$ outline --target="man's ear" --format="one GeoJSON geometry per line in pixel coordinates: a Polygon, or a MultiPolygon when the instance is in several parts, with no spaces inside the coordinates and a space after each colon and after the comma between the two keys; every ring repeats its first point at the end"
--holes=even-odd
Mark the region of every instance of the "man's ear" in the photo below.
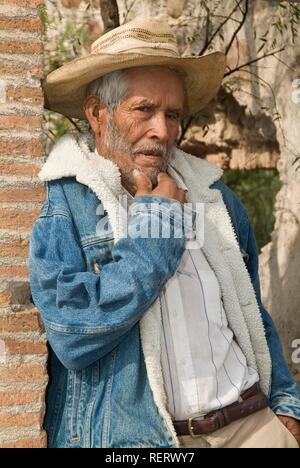
{"type": "Polygon", "coordinates": [[[101,128],[103,123],[103,111],[105,110],[105,106],[101,102],[98,96],[93,95],[86,98],[83,105],[86,116],[89,122],[90,126],[94,132],[94,133],[98,134],[101,132],[101,128]]]}

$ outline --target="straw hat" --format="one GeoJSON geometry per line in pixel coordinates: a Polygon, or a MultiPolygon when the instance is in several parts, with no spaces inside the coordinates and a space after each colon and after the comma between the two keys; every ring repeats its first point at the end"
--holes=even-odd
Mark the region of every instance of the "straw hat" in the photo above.
{"type": "Polygon", "coordinates": [[[137,19],[119,27],[101,36],[92,44],[90,54],[74,59],[48,75],[43,82],[43,87],[45,94],[45,107],[52,110],[73,118],[86,119],[83,106],[88,85],[94,80],[112,71],[140,66],[162,65],[181,70],[186,74],[185,83],[187,98],[185,117],[198,111],[206,105],[218,92],[225,71],[225,54],[217,52],[202,56],[180,57],[175,36],[168,24],[160,19],[147,19],[137,19]]]}

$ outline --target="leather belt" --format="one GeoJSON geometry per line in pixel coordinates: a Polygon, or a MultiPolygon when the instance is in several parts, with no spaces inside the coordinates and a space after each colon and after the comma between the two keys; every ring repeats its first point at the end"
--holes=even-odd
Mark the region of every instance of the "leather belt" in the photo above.
{"type": "Polygon", "coordinates": [[[177,421],[173,421],[173,424],[178,436],[189,435],[194,438],[202,435],[211,433],[224,427],[237,420],[245,417],[268,407],[269,405],[269,400],[260,390],[259,384],[256,384],[241,395],[240,400],[224,408],[207,414],[199,413],[186,420],[177,421]]]}

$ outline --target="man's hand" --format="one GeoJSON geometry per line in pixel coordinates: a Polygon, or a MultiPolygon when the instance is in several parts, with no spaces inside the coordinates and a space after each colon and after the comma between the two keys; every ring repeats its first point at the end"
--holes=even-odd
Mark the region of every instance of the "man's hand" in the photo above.
{"type": "Polygon", "coordinates": [[[165,197],[171,199],[173,199],[182,203],[186,202],[186,191],[177,187],[176,182],[169,176],[166,173],[160,172],[157,177],[158,184],[154,190],[153,189],[151,181],[146,175],[136,169],[134,172],[136,186],[137,190],[134,196],[149,195],[153,195],[165,197]]]}
{"type": "Polygon", "coordinates": [[[279,415],[277,416],[281,422],[289,431],[295,438],[300,446],[300,421],[290,417],[279,415]]]}

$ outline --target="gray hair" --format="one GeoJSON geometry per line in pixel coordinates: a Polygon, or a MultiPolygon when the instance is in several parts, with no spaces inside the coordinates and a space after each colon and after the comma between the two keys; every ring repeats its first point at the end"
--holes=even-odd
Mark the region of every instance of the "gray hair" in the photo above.
{"type": "MultiPolygon", "coordinates": [[[[90,83],[87,89],[86,93],[86,97],[93,95],[98,96],[103,103],[108,107],[110,111],[114,112],[118,106],[125,98],[128,92],[129,84],[128,69],[124,69],[111,72],[97,79],[90,83]]],[[[179,76],[183,83],[186,75],[184,71],[167,67],[178,76],[179,76]]]]}
{"type": "Polygon", "coordinates": [[[98,96],[103,103],[111,110],[115,111],[118,106],[126,96],[128,89],[128,74],[127,70],[118,70],[107,74],[97,79],[90,83],[87,89],[86,96],[87,97],[94,95],[98,96]]]}

